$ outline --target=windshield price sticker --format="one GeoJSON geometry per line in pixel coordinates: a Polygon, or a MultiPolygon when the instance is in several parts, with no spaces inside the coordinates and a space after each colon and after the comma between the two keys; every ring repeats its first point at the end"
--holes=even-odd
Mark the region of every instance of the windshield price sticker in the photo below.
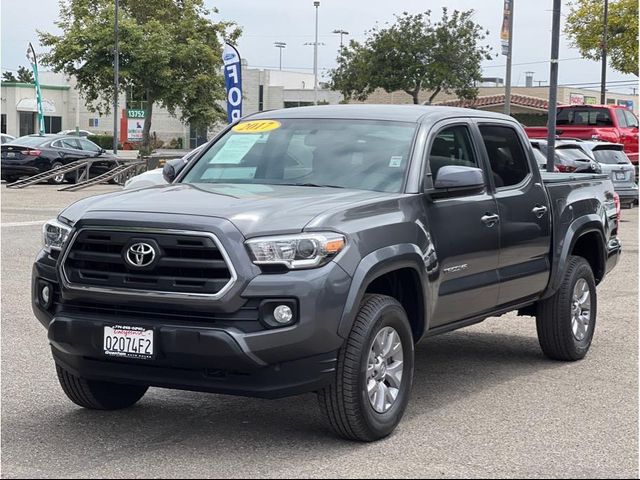
{"type": "Polygon", "coordinates": [[[271,131],[277,129],[281,126],[280,122],[273,120],[256,120],[252,121],[242,122],[232,128],[233,132],[244,133],[261,133],[271,131]]]}

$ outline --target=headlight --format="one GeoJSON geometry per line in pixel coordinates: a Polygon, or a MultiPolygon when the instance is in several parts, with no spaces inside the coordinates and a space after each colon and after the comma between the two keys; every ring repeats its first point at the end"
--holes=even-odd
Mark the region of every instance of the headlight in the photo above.
{"type": "Polygon", "coordinates": [[[55,219],[46,222],[43,228],[43,237],[45,251],[49,252],[53,249],[60,250],[68,238],[71,228],[55,219]]]}
{"type": "Polygon", "coordinates": [[[252,257],[253,263],[257,265],[284,265],[290,269],[301,269],[318,267],[325,264],[344,248],[346,240],[344,236],[336,233],[309,233],[294,235],[265,237],[248,240],[246,244],[252,257]]]}

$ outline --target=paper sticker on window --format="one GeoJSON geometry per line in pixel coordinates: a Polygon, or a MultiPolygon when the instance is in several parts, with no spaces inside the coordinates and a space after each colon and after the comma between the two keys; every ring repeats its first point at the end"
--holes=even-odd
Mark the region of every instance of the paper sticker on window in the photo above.
{"type": "Polygon", "coordinates": [[[390,158],[389,167],[393,167],[396,168],[401,166],[402,161],[403,157],[401,156],[393,156],[390,158]]]}
{"type": "Polygon", "coordinates": [[[280,122],[273,120],[256,120],[250,121],[242,122],[233,127],[232,130],[239,133],[259,133],[266,132],[277,129],[281,126],[280,122]]]}
{"type": "Polygon", "coordinates": [[[231,135],[209,163],[211,164],[239,164],[255,144],[260,140],[263,135],[231,135]]]}

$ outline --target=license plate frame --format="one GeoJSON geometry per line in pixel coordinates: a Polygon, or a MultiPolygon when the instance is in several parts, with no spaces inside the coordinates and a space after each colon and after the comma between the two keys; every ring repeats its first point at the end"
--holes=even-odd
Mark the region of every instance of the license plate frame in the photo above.
{"type": "Polygon", "coordinates": [[[102,352],[106,357],[113,358],[145,360],[152,360],[156,358],[155,331],[152,327],[116,324],[105,324],[103,327],[103,333],[102,352]]]}

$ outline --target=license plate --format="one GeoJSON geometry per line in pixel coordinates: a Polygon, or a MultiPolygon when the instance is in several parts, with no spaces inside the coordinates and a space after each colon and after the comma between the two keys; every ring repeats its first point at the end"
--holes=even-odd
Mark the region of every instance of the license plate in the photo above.
{"type": "Polygon", "coordinates": [[[7,158],[15,158],[16,154],[12,152],[7,152],[6,155],[7,158]]]}
{"type": "Polygon", "coordinates": [[[154,355],[154,330],[140,327],[122,325],[104,326],[104,342],[103,344],[104,354],[109,356],[142,359],[152,359],[154,355]]]}
{"type": "Polygon", "coordinates": [[[615,176],[616,180],[625,180],[626,178],[626,173],[624,172],[615,172],[615,176]]]}

